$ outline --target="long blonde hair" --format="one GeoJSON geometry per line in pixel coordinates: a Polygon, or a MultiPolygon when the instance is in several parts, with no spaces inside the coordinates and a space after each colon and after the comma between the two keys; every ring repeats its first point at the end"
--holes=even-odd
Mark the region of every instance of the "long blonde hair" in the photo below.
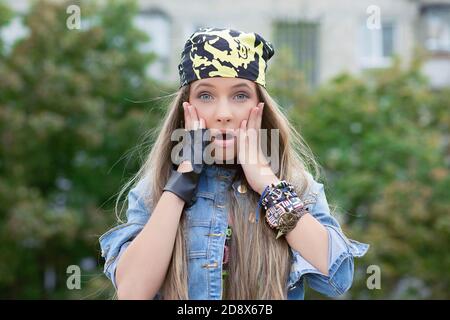
{"type": "MultiPolygon", "coordinates": [[[[284,237],[275,240],[275,234],[265,221],[262,211],[258,223],[254,219],[259,195],[248,186],[245,201],[237,199],[231,187],[228,194],[230,202],[229,213],[233,222],[233,234],[229,265],[229,275],[225,283],[226,291],[221,299],[287,299],[287,284],[291,263],[290,247],[284,237]]],[[[319,178],[319,167],[310,149],[301,136],[289,122],[280,106],[272,99],[264,87],[257,84],[257,89],[260,101],[265,103],[263,118],[261,127],[265,129],[279,129],[279,170],[276,174],[278,178],[286,180],[293,184],[298,194],[303,195],[309,187],[307,178],[305,173],[314,171],[314,178],[319,178]]],[[[145,200],[147,207],[151,208],[158,202],[170,173],[171,165],[171,151],[174,144],[171,140],[171,133],[178,128],[184,128],[183,101],[188,101],[190,85],[185,85],[176,92],[159,127],[154,131],[156,139],[146,160],[134,177],[128,181],[119,193],[116,203],[116,213],[119,200],[129,187],[149,175],[149,196],[145,200]]],[[[161,288],[160,293],[164,299],[188,299],[188,285],[186,241],[186,216],[183,212],[178,228],[171,260],[165,279],[161,288]]],[[[249,186],[241,169],[234,178],[241,178],[243,183],[249,186]]],[[[270,133],[267,141],[270,146],[270,133]]]]}

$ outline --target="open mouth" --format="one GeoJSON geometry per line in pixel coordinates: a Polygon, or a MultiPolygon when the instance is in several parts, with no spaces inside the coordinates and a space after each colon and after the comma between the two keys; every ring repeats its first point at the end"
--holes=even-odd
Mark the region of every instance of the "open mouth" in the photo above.
{"type": "Polygon", "coordinates": [[[213,138],[212,142],[217,146],[225,148],[232,147],[235,143],[236,136],[235,135],[233,131],[234,130],[228,129],[230,130],[216,130],[214,134],[213,133],[213,138]]]}
{"type": "Polygon", "coordinates": [[[230,140],[234,139],[234,135],[230,133],[219,133],[215,135],[215,139],[218,140],[230,140]]]}

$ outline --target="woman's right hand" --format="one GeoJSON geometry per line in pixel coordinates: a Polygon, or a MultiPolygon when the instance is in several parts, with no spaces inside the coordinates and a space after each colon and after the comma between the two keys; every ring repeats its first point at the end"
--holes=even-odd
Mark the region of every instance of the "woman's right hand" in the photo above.
{"type": "MultiPolygon", "coordinates": [[[[205,120],[199,117],[196,108],[188,102],[183,102],[184,116],[185,130],[190,131],[192,130],[203,129],[205,128],[205,120]]],[[[193,170],[192,164],[189,160],[185,160],[178,166],[177,171],[180,172],[189,172],[193,170]]]]}

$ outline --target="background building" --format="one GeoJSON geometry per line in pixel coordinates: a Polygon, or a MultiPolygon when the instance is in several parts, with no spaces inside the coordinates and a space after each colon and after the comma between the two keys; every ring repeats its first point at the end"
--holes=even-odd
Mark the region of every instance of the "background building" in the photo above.
{"type": "MultiPolygon", "coordinates": [[[[162,1],[158,0],[139,0],[141,14],[135,19],[136,24],[151,37],[149,44],[142,50],[152,50],[158,54],[157,62],[150,67],[149,72],[159,80],[171,82],[177,81],[177,66],[184,43],[196,28],[202,26],[226,27],[257,32],[274,43],[276,51],[285,46],[291,51],[295,60],[295,66],[303,71],[308,82],[314,86],[327,80],[341,72],[358,73],[366,69],[388,67],[392,62],[392,57],[396,55],[405,63],[409,62],[416,48],[426,49],[427,57],[423,72],[428,76],[433,87],[441,87],[450,85],[450,0],[313,0],[253,0],[249,1],[199,0],[187,2],[183,0],[162,1]]],[[[24,33],[19,22],[15,21],[9,28],[7,37],[12,39],[24,33]]],[[[18,10],[26,10],[28,1],[8,1],[9,5],[18,10]]],[[[273,61],[279,57],[275,54],[273,61]]]]}
{"type": "Polygon", "coordinates": [[[204,0],[188,2],[180,1],[140,0],[142,10],[137,22],[154,40],[149,46],[159,54],[159,63],[151,71],[157,78],[174,81],[178,78],[176,67],[185,40],[199,26],[227,27],[257,32],[274,43],[276,50],[285,47],[292,51],[298,68],[303,70],[308,81],[314,85],[325,81],[341,72],[358,73],[369,68],[380,68],[390,66],[393,55],[398,55],[405,64],[409,62],[416,48],[425,48],[428,54],[427,61],[424,66],[424,71],[430,78],[432,85],[437,87],[450,85],[450,1],[370,0],[287,0],[283,1],[265,0],[239,2],[234,5],[228,1],[216,1],[204,0]]]}

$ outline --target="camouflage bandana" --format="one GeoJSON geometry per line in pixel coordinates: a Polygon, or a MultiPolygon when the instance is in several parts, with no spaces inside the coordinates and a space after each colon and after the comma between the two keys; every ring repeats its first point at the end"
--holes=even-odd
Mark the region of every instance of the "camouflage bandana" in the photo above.
{"type": "Polygon", "coordinates": [[[212,28],[199,28],[190,36],[185,45],[181,57],[181,61],[178,67],[180,78],[180,88],[185,85],[193,81],[206,78],[219,77],[244,78],[260,84],[265,87],[265,74],[267,67],[267,62],[274,54],[274,49],[271,43],[265,40],[256,33],[247,33],[230,29],[212,28]]]}

